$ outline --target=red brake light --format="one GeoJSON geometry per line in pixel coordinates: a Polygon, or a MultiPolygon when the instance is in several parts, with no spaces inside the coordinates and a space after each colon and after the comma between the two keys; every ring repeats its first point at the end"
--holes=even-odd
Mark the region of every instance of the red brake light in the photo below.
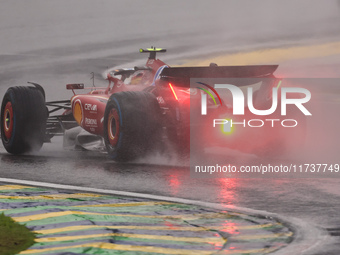
{"type": "Polygon", "coordinates": [[[176,100],[178,101],[178,98],[174,89],[171,83],[169,83],[169,86],[176,100]]]}

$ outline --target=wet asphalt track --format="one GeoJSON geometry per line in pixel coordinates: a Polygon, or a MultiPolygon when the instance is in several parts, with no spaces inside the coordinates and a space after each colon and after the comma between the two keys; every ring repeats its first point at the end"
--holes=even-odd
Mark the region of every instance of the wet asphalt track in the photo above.
{"type": "MultiPolygon", "coordinates": [[[[225,52],[232,52],[277,46],[290,46],[338,41],[339,8],[336,1],[330,1],[326,4],[315,1],[302,1],[296,5],[293,1],[285,3],[276,2],[259,6],[249,1],[236,1],[229,5],[213,1],[193,5],[192,1],[173,1],[148,8],[153,1],[127,3],[122,1],[114,4],[102,1],[94,9],[92,1],[49,3],[37,0],[34,4],[14,6],[11,1],[4,1],[1,10],[0,69],[1,81],[0,92],[2,96],[9,86],[23,85],[30,80],[44,85],[49,100],[69,98],[70,93],[65,90],[65,83],[84,82],[91,85],[90,73],[95,71],[97,85],[107,84],[101,80],[101,72],[108,67],[129,63],[141,58],[136,49],[153,45],[168,48],[169,52],[164,59],[173,64],[184,63],[188,59],[199,56],[208,57],[221,49],[225,52]]],[[[38,155],[14,156],[8,155],[0,145],[0,177],[40,181],[180,197],[258,209],[298,218],[323,229],[329,234],[328,244],[310,254],[338,254],[340,245],[340,194],[338,178],[238,179],[190,179],[188,164],[166,157],[151,157],[138,163],[120,164],[110,161],[104,154],[89,152],[63,151],[61,139],[55,139],[54,143],[46,145],[38,155]]],[[[318,159],[339,164],[339,136],[336,131],[340,125],[337,121],[328,119],[326,124],[309,130],[309,148],[303,157],[282,159],[284,163],[298,162],[303,163],[318,159]]],[[[286,68],[277,71],[306,75],[310,77],[339,77],[340,55],[328,55],[305,60],[271,60],[286,68]]],[[[324,107],[331,110],[330,116],[338,116],[339,98],[330,90],[326,95],[319,94],[324,107]]],[[[261,158],[229,151],[228,157],[237,164],[260,164],[261,158]]],[[[323,116],[324,111],[319,111],[317,116],[323,116]]]]}

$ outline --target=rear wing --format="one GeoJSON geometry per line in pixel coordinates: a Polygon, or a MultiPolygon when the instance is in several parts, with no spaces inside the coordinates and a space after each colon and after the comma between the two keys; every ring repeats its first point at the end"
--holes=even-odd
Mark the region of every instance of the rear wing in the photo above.
{"type": "Polygon", "coordinates": [[[176,86],[190,87],[190,78],[275,78],[274,73],[278,67],[278,65],[250,65],[248,66],[220,66],[198,67],[174,67],[164,68],[160,76],[162,80],[176,83],[176,86]]]}
{"type": "MultiPolygon", "coordinates": [[[[171,92],[176,100],[180,100],[174,87],[190,88],[193,86],[200,89],[196,84],[201,84],[206,86],[216,94],[222,104],[222,102],[215,89],[208,84],[215,82],[219,77],[223,83],[225,82],[239,87],[243,86],[247,86],[261,82],[261,86],[265,84],[266,85],[272,86],[279,80],[273,74],[279,66],[277,65],[260,65],[238,66],[218,66],[213,63],[208,67],[173,67],[163,68],[160,74],[159,82],[155,82],[155,85],[160,87],[162,92],[164,88],[168,88],[167,93],[171,92]]],[[[188,91],[185,89],[180,89],[180,91],[188,91]]],[[[196,93],[193,95],[199,95],[202,93],[196,93]]],[[[164,93],[163,97],[168,96],[164,93]]],[[[207,90],[206,93],[210,93],[207,90]]]]}

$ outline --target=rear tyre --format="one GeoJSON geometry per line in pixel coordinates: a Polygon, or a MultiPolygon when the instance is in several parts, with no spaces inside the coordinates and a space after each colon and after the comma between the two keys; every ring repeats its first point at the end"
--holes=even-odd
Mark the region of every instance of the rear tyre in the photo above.
{"type": "Polygon", "coordinates": [[[38,151],[42,146],[45,138],[47,114],[43,93],[34,87],[12,87],[8,89],[3,98],[1,109],[1,138],[6,151],[12,154],[21,154],[33,151],[38,151]]]}
{"type": "Polygon", "coordinates": [[[104,117],[104,139],[107,151],[110,157],[117,161],[129,161],[144,156],[158,148],[161,138],[161,131],[162,127],[161,123],[161,111],[156,97],[150,93],[142,91],[126,91],[126,92],[112,94],[106,106],[104,117]]]}

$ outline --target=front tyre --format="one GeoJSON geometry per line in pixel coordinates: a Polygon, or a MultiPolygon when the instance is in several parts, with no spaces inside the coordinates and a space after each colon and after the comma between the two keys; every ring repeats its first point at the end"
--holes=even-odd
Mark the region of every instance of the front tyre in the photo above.
{"type": "Polygon", "coordinates": [[[104,115],[104,139],[107,151],[110,157],[117,161],[129,161],[144,156],[157,148],[161,138],[161,111],[156,98],[153,94],[142,91],[127,91],[111,95],[106,107],[104,115]]]}
{"type": "Polygon", "coordinates": [[[33,151],[38,151],[42,146],[45,138],[47,113],[43,94],[35,87],[10,87],[4,95],[1,107],[1,138],[6,151],[12,154],[21,154],[33,151]]]}

